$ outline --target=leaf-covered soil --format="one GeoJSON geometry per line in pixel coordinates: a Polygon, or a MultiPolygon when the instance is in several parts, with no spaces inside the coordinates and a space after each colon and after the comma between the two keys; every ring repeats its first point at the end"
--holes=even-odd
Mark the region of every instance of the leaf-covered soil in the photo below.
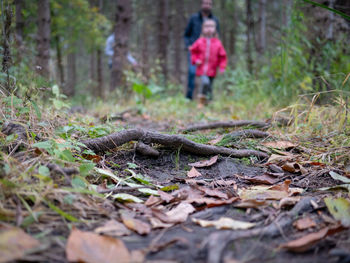
{"type": "MultiPolygon", "coordinates": [[[[228,156],[219,156],[209,163],[210,156],[198,156],[176,149],[154,145],[160,153],[159,157],[154,158],[141,155],[134,150],[134,142],[130,142],[110,152],[89,157],[97,166],[82,178],[51,171],[47,186],[42,176],[12,180],[2,174],[1,191],[0,258],[0,262],[6,262],[6,257],[23,262],[66,262],[70,261],[93,262],[178,262],[350,262],[349,205],[349,178],[345,167],[312,160],[311,156],[320,154],[317,142],[312,142],[313,147],[300,141],[287,139],[270,127],[272,137],[265,139],[252,139],[242,138],[221,142],[226,147],[251,148],[266,151],[270,156],[270,160],[258,160],[254,158],[235,159],[228,156]],[[23,243],[25,239],[17,231],[16,225],[39,242],[32,247],[23,243]],[[7,251],[23,250],[15,257],[9,256],[7,251]],[[222,218],[228,220],[225,225],[217,222],[222,218]],[[220,226],[204,226],[207,221],[220,226]],[[330,196],[328,205],[323,200],[330,196]],[[339,206],[335,205],[336,200],[343,203],[339,206]],[[297,239],[296,244],[289,242],[297,239]],[[298,210],[299,203],[303,208],[298,210]]],[[[132,127],[138,127],[174,133],[173,125],[153,121],[148,118],[131,117],[123,122],[117,122],[132,127]]],[[[12,153],[10,164],[17,161],[19,172],[25,166],[37,161],[46,154],[46,150],[34,148],[23,155],[12,153]]],[[[215,131],[194,132],[189,138],[207,143],[209,139],[215,139],[231,130],[220,129],[215,131]]]]}

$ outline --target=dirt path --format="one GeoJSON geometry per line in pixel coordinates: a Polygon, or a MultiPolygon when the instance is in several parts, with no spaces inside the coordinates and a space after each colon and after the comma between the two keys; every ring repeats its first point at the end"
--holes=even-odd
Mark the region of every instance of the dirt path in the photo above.
{"type": "MultiPolygon", "coordinates": [[[[52,203],[46,202],[44,207],[35,207],[35,202],[29,202],[36,212],[39,222],[26,226],[27,232],[41,241],[41,245],[35,252],[22,257],[25,261],[38,262],[68,262],[67,257],[69,253],[83,255],[80,260],[84,262],[95,262],[88,255],[102,253],[95,245],[84,245],[83,252],[70,243],[75,228],[90,233],[101,233],[123,241],[129,253],[134,255],[125,262],[287,262],[350,262],[350,229],[340,228],[337,222],[329,212],[324,202],[326,196],[349,198],[346,192],[319,191],[320,188],[329,187],[342,183],[330,177],[330,172],[341,173],[338,169],[320,163],[308,161],[301,148],[291,143],[281,147],[276,147],[283,142],[278,139],[250,139],[242,138],[238,141],[233,141],[235,146],[250,145],[260,149],[278,149],[278,154],[269,160],[259,161],[255,158],[236,159],[228,156],[202,157],[177,149],[171,149],[158,146],[159,156],[154,158],[141,155],[135,152],[132,143],[119,147],[118,151],[107,153],[98,157],[97,170],[101,176],[86,177],[90,184],[97,186],[96,191],[104,194],[103,198],[88,194],[65,191],[63,180],[58,184],[62,186],[46,196],[52,203]],[[214,227],[202,227],[200,223],[215,223],[222,218],[238,220],[225,226],[221,230],[214,227]],[[326,228],[332,230],[323,235],[310,240],[305,237],[312,233],[318,233],[326,228]],[[78,222],[56,210],[48,212],[52,205],[78,218],[78,222]],[[130,195],[126,198],[137,198],[136,203],[120,201],[121,196],[115,197],[114,194],[130,195]],[[296,248],[286,245],[288,242],[302,238],[296,248]],[[155,194],[151,197],[140,190],[145,188],[155,194]],[[105,226],[111,219],[115,225],[105,226]],[[240,224],[252,223],[248,228],[240,224]],[[268,141],[270,148],[265,148],[268,141]],[[104,226],[104,230],[97,229],[104,226]]],[[[147,128],[168,129],[162,124],[157,124],[147,121],[147,128]]],[[[16,203],[6,203],[3,207],[12,208],[21,209],[21,205],[16,203]]],[[[142,127],[142,121],[135,120],[130,126],[134,127],[142,127]]],[[[101,254],[102,262],[108,262],[107,256],[101,254]]],[[[19,217],[18,211],[14,218],[19,217]]]]}

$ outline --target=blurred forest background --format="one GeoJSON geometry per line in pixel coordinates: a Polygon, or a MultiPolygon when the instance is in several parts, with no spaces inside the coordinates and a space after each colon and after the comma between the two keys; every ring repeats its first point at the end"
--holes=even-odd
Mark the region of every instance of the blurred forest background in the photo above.
{"type": "MultiPolygon", "coordinates": [[[[187,71],[187,61],[183,38],[184,29],[191,14],[199,11],[201,0],[121,0],[115,1],[99,0],[1,0],[1,50],[2,72],[0,76],[2,94],[14,92],[17,96],[29,98],[45,98],[45,90],[51,90],[52,85],[57,84],[64,94],[78,102],[86,105],[92,101],[114,95],[121,99],[132,97],[131,94],[141,94],[146,97],[155,95],[166,96],[183,93],[186,85],[187,71]],[[140,64],[136,69],[130,69],[121,57],[119,67],[108,68],[108,59],[104,52],[106,39],[114,31],[118,37],[117,41],[120,46],[120,57],[129,50],[140,64]]],[[[229,59],[229,68],[223,77],[217,80],[215,90],[233,98],[261,100],[266,97],[274,105],[287,105],[298,98],[299,94],[312,94],[316,92],[339,92],[350,91],[349,82],[344,81],[350,71],[350,21],[328,10],[297,0],[215,0],[213,12],[219,19],[221,27],[220,37],[228,53],[229,59]]],[[[350,14],[350,0],[317,0],[317,2],[338,10],[346,14],[350,14]]]]}

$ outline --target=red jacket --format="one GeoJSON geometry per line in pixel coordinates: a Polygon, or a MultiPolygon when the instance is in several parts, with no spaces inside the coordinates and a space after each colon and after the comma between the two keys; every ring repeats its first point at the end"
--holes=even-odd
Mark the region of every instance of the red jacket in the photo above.
{"type": "Polygon", "coordinates": [[[205,75],[211,77],[215,77],[217,72],[218,67],[223,71],[225,70],[227,63],[227,57],[226,52],[221,42],[218,38],[213,38],[209,39],[201,37],[190,47],[191,55],[191,60],[192,64],[197,64],[196,61],[201,63],[197,66],[196,75],[199,76],[205,75]]]}

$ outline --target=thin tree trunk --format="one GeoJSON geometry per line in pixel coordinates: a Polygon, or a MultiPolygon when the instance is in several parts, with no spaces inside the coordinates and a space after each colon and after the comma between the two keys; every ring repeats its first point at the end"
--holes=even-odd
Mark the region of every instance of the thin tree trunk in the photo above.
{"type": "Polygon", "coordinates": [[[246,0],[246,22],[247,32],[246,30],[247,40],[246,50],[247,56],[247,68],[249,73],[252,74],[253,74],[253,67],[252,48],[252,42],[253,24],[253,20],[251,4],[251,0],[246,0]]]}
{"type": "Polygon", "coordinates": [[[114,33],[115,37],[114,54],[113,58],[111,76],[110,89],[113,90],[124,85],[125,84],[125,80],[123,76],[123,71],[125,67],[126,63],[126,57],[128,52],[129,34],[130,28],[132,21],[132,2],[129,0],[117,0],[117,8],[114,33]]]}
{"type": "Polygon", "coordinates": [[[23,8],[24,2],[23,0],[15,0],[15,8],[16,24],[16,28],[15,32],[16,32],[15,36],[16,42],[18,48],[21,49],[21,48],[23,44],[23,37],[24,21],[22,12],[23,8]]]}
{"type": "Polygon", "coordinates": [[[50,77],[49,65],[50,55],[50,36],[51,32],[50,25],[50,0],[38,0],[38,21],[37,44],[37,52],[36,67],[36,71],[41,75],[46,78],[50,77]]]}
{"type": "Polygon", "coordinates": [[[12,90],[10,80],[9,68],[11,67],[12,63],[12,61],[10,49],[10,43],[11,31],[12,17],[13,15],[11,7],[9,3],[5,3],[5,8],[2,0],[1,2],[1,8],[3,11],[1,15],[2,17],[2,35],[3,33],[2,40],[3,55],[2,66],[2,70],[6,75],[5,89],[10,93],[12,90]]]}
{"type": "Polygon", "coordinates": [[[75,92],[76,80],[76,54],[73,50],[73,52],[70,52],[67,56],[67,84],[66,84],[64,93],[68,96],[70,97],[74,96],[75,92]]]}
{"type": "Polygon", "coordinates": [[[165,82],[167,79],[168,72],[167,65],[167,57],[168,35],[168,27],[169,29],[168,21],[168,1],[166,0],[159,0],[158,13],[158,52],[160,60],[163,76],[164,74],[165,82]]]}
{"type": "MultiPolygon", "coordinates": [[[[224,46],[227,46],[227,25],[225,20],[222,20],[220,24],[220,37],[224,46]]],[[[227,9],[226,0],[221,0],[220,4],[221,12],[222,12],[224,17],[227,17],[227,9]]]]}
{"type": "Polygon", "coordinates": [[[260,22],[259,33],[259,40],[258,51],[260,55],[263,55],[265,53],[266,45],[266,0],[259,0],[259,18],[260,22]]]}
{"type": "Polygon", "coordinates": [[[231,63],[234,67],[236,60],[236,37],[238,24],[237,15],[237,8],[236,1],[232,1],[232,5],[233,11],[232,9],[231,17],[233,24],[230,29],[230,42],[228,47],[229,47],[230,52],[230,56],[232,60],[232,63],[231,63]]]}
{"type": "Polygon", "coordinates": [[[97,78],[96,74],[97,72],[96,67],[97,69],[96,54],[96,53],[93,49],[90,53],[90,63],[89,72],[91,84],[90,86],[91,94],[95,94],[96,87],[97,83],[97,78]]]}
{"type": "Polygon", "coordinates": [[[184,50],[182,45],[183,43],[182,33],[183,34],[184,9],[184,0],[178,0],[176,1],[175,2],[175,8],[176,12],[173,18],[172,25],[173,23],[174,29],[174,59],[175,65],[174,70],[174,74],[177,83],[181,83],[182,69],[181,71],[182,61],[184,50]]]}
{"type": "Polygon", "coordinates": [[[103,77],[102,54],[102,50],[99,48],[97,51],[97,82],[96,93],[95,93],[98,97],[102,98],[104,97],[103,90],[103,84],[104,86],[103,77]]]}
{"type": "Polygon", "coordinates": [[[62,54],[60,42],[60,38],[57,34],[55,37],[56,48],[57,62],[57,63],[59,78],[59,84],[60,82],[61,86],[64,86],[65,79],[64,72],[62,57],[62,54]]]}

